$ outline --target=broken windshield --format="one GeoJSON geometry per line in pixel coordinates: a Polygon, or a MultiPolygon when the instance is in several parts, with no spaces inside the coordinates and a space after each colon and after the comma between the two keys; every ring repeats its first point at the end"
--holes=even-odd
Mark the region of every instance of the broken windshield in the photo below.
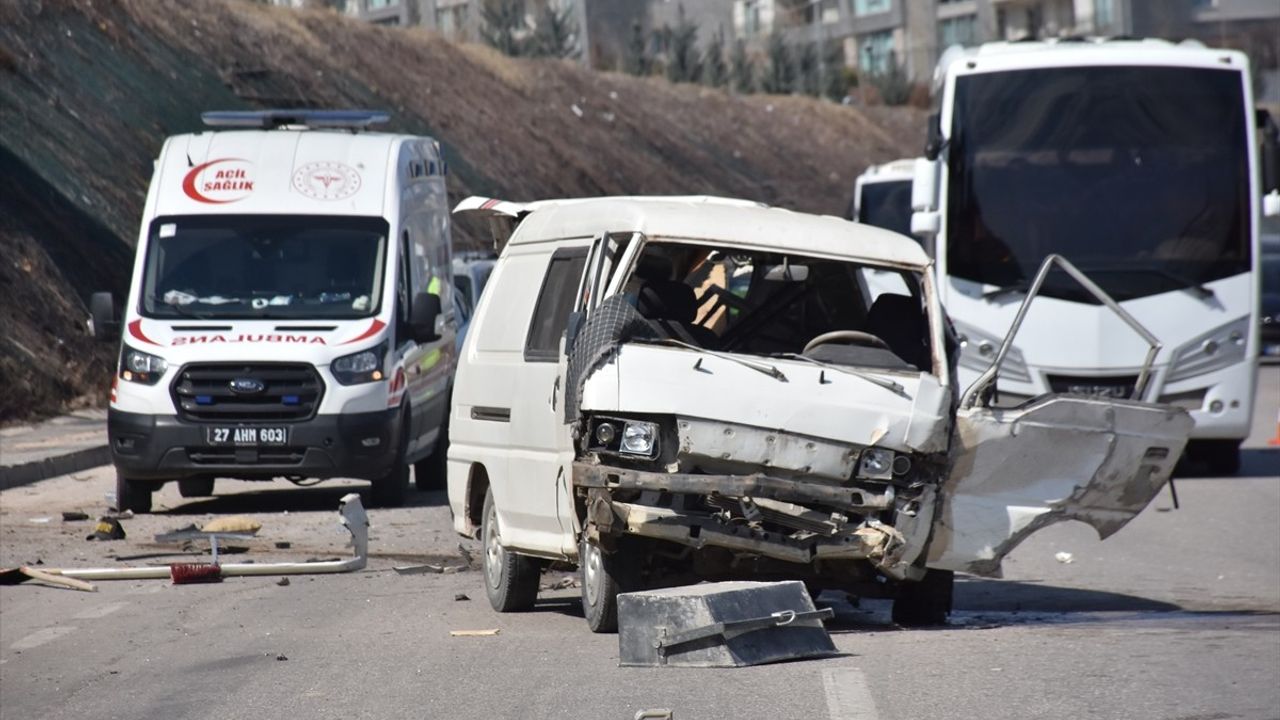
{"type": "Polygon", "coordinates": [[[372,316],[379,311],[388,225],[381,218],[334,216],[211,215],[161,217],[152,222],[144,279],[142,310],[148,317],[209,319],[264,318],[321,319],[354,319],[372,316]]]}
{"type": "Polygon", "coordinates": [[[932,368],[927,317],[922,297],[920,280],[915,273],[826,258],[672,242],[650,242],[645,245],[622,291],[655,330],[657,338],[712,351],[771,357],[800,355],[821,363],[927,373],[932,368]]]}

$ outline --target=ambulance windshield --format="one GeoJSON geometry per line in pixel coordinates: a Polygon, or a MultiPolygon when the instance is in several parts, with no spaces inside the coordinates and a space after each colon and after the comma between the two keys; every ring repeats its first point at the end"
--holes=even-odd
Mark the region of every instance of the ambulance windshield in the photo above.
{"type": "Polygon", "coordinates": [[[238,319],[354,319],[372,316],[379,311],[388,226],[381,218],[336,216],[209,215],[158,217],[151,225],[143,288],[142,311],[146,316],[159,318],[238,319]]]}

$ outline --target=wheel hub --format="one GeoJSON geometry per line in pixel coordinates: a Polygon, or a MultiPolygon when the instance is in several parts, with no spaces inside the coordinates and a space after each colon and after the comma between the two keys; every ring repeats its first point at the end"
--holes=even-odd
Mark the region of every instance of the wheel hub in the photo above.
{"type": "Polygon", "coordinates": [[[595,606],[599,593],[599,584],[602,570],[601,550],[589,543],[584,543],[583,558],[583,585],[589,604],[595,606]]]}
{"type": "Polygon", "coordinates": [[[502,577],[502,567],[505,556],[505,551],[500,544],[498,532],[496,526],[496,513],[492,509],[485,525],[485,569],[486,577],[491,587],[497,588],[501,585],[502,577]]]}

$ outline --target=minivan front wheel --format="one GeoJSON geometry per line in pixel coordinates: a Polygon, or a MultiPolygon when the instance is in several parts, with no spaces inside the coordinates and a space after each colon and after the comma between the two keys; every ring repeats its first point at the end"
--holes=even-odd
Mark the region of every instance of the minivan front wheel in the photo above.
{"type": "Polygon", "coordinates": [[[617,598],[620,593],[633,591],[639,588],[637,566],[638,558],[627,543],[619,543],[619,548],[612,553],[605,553],[599,546],[587,541],[584,533],[579,548],[579,563],[581,575],[583,612],[591,631],[597,633],[615,633],[618,627],[617,598]]]}
{"type": "Polygon", "coordinates": [[[486,491],[482,520],[481,539],[484,547],[483,566],[487,596],[492,607],[499,612],[515,612],[527,610],[533,606],[538,594],[541,568],[537,559],[510,551],[502,546],[492,489],[486,491]]]}

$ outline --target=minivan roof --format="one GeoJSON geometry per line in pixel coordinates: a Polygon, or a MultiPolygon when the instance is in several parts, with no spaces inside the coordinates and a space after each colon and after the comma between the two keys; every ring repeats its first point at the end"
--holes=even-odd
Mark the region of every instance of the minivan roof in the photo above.
{"type": "Polygon", "coordinates": [[[702,196],[680,197],[612,197],[540,201],[523,206],[528,212],[509,242],[513,246],[537,243],[552,239],[595,236],[603,232],[639,232],[652,239],[658,238],[712,241],[752,249],[834,257],[922,269],[931,261],[917,242],[896,233],[832,216],[801,213],[742,200],[702,196]]]}

